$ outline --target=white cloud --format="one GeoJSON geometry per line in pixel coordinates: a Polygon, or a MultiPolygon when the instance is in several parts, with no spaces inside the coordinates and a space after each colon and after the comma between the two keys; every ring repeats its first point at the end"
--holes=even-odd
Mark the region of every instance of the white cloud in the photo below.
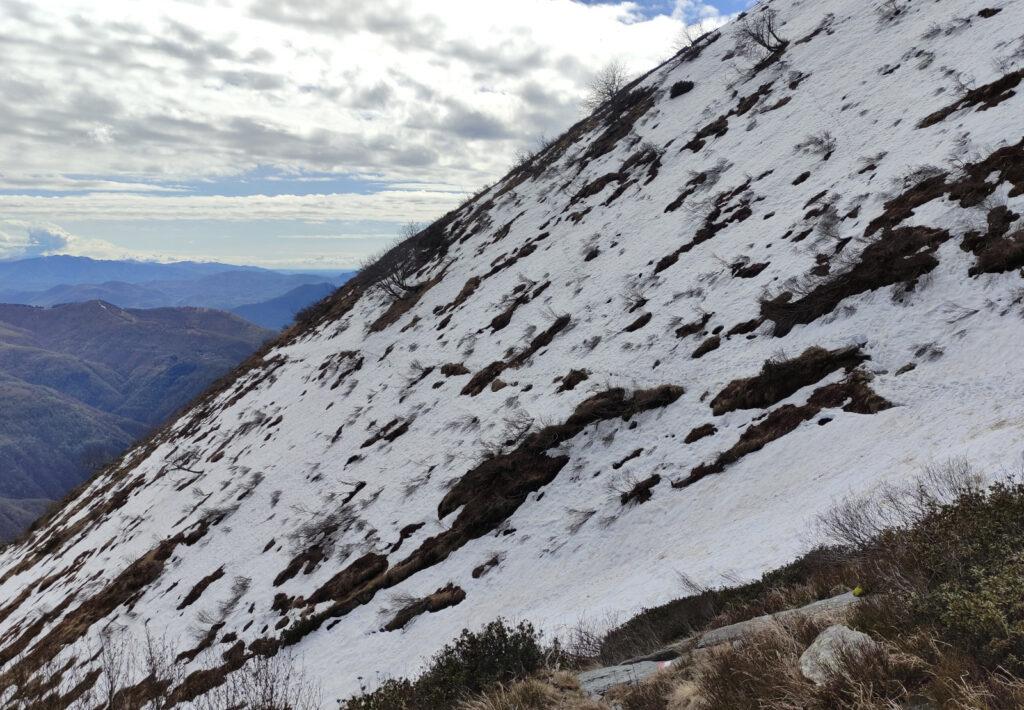
{"type": "MultiPolygon", "coordinates": [[[[592,73],[614,57],[639,74],[670,54],[686,20],[718,19],[701,1],[677,0],[675,13],[646,19],[632,1],[591,5],[571,0],[136,0],[127,4],[96,0],[0,1],[0,58],[0,126],[0,191],[0,224],[109,225],[108,234],[91,229],[91,240],[68,236],[55,250],[95,256],[205,256],[201,241],[185,241],[182,226],[207,221],[229,224],[294,221],[282,234],[305,235],[309,222],[392,222],[432,220],[505,171],[517,149],[562,131],[581,116],[581,101],[592,73]],[[324,175],[351,175],[387,186],[378,194],[231,196],[233,183],[251,175],[269,175],[281,192],[301,183],[335,189],[324,175]],[[151,224],[144,241],[130,235],[139,224],[151,224]]],[[[241,253],[246,260],[281,259],[277,253],[301,248],[303,262],[356,258],[338,250],[371,248],[361,234],[291,240],[241,253]]],[[[43,251],[53,244],[8,226],[0,241],[0,258],[43,251]]]]}
{"type": "Polygon", "coordinates": [[[63,175],[103,175],[128,184],[141,178],[178,180],[235,175],[260,166],[379,175],[382,179],[477,185],[499,174],[520,144],[567,127],[575,118],[589,75],[612,57],[620,57],[638,73],[668,54],[681,23],[667,16],[642,21],[632,3],[586,5],[570,0],[518,0],[500,3],[474,0],[140,0],[130,3],[64,0],[33,4],[20,0],[2,0],[2,8],[20,7],[22,12],[0,12],[0,34],[19,40],[0,44],[4,73],[0,80],[0,120],[9,129],[0,140],[0,160],[8,180],[38,181],[48,189],[63,175]]]}
{"type": "Polygon", "coordinates": [[[0,221],[0,259],[23,258],[45,255],[62,251],[67,248],[72,239],[71,235],[54,225],[15,220],[0,221]]]}
{"type": "Polygon", "coordinates": [[[274,220],[300,220],[306,222],[338,220],[375,220],[391,222],[432,220],[459,204],[467,196],[462,193],[430,191],[399,191],[390,190],[367,195],[353,194],[251,196],[155,196],[114,193],[102,193],[72,196],[48,197],[13,195],[0,195],[0,214],[27,219],[45,219],[48,215],[59,214],[66,220],[210,220],[233,221],[274,220]]]}
{"type": "Polygon", "coordinates": [[[695,24],[703,22],[714,21],[723,19],[723,15],[717,8],[710,4],[696,0],[676,0],[674,9],[672,15],[675,19],[691,24],[695,24]]]}

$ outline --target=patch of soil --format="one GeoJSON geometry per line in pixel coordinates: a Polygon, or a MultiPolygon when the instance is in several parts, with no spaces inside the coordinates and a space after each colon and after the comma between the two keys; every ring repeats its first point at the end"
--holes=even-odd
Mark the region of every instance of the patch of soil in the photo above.
{"type": "Polygon", "coordinates": [[[712,423],[708,423],[695,428],[688,434],[684,440],[684,443],[690,444],[713,435],[718,431],[717,427],[712,423]]]}
{"type": "Polygon", "coordinates": [[[833,372],[842,369],[851,371],[870,358],[857,347],[829,350],[818,347],[810,347],[798,357],[786,360],[767,360],[758,374],[752,377],[732,381],[709,403],[716,417],[732,411],[747,409],[768,408],[791,396],[804,387],[817,383],[833,372]]]}
{"type": "Polygon", "coordinates": [[[796,430],[801,424],[814,418],[824,409],[844,405],[845,411],[861,414],[873,414],[894,406],[870,388],[870,375],[862,371],[855,371],[842,382],[825,386],[813,392],[807,404],[801,406],[786,404],[772,411],[761,421],[748,427],[730,449],[719,454],[714,462],[696,466],[686,478],[672,483],[673,488],[686,488],[707,476],[722,473],[728,467],[748,455],[758,451],[773,442],[796,430]]]}
{"type": "Polygon", "coordinates": [[[313,606],[329,601],[334,601],[345,598],[358,588],[387,571],[388,565],[386,556],[370,553],[359,558],[333,576],[304,601],[304,606],[313,606]]]}
{"type": "Polygon", "coordinates": [[[931,114],[919,122],[918,127],[925,128],[933,126],[943,121],[954,113],[965,108],[976,107],[980,112],[994,107],[1016,95],[1016,88],[1024,78],[1024,69],[1019,69],[1005,75],[999,79],[983,86],[968,90],[964,95],[955,102],[931,114]]]}
{"type": "Polygon", "coordinates": [[[447,377],[459,376],[469,374],[471,372],[463,363],[447,363],[440,368],[441,374],[447,377]]]}
{"type": "Polygon", "coordinates": [[[690,251],[697,246],[711,239],[730,224],[741,222],[751,217],[753,213],[750,206],[754,198],[748,191],[751,184],[749,180],[732,190],[719,193],[713,201],[711,210],[705,217],[704,222],[690,241],[658,262],[655,267],[655,273],[659,273],[674,265],[682,255],[690,251]]]}
{"type": "Polygon", "coordinates": [[[651,490],[662,480],[659,474],[654,474],[646,479],[636,482],[631,489],[620,494],[620,502],[623,507],[631,504],[640,505],[650,500],[653,496],[651,490]]]}
{"type": "Polygon", "coordinates": [[[573,369],[561,379],[561,384],[557,390],[559,393],[573,390],[581,383],[589,379],[590,375],[589,371],[582,369],[573,369]]]}
{"type": "Polygon", "coordinates": [[[623,329],[623,332],[628,333],[638,331],[649,323],[653,317],[651,313],[645,312],[638,317],[638,318],[623,329]]]}
{"type": "Polygon", "coordinates": [[[626,463],[639,457],[643,452],[643,448],[638,448],[623,458],[612,465],[612,470],[618,470],[622,468],[626,463]]]}
{"type": "Polygon", "coordinates": [[[453,301],[445,305],[436,307],[433,311],[435,315],[443,315],[456,309],[467,301],[479,287],[482,282],[480,277],[475,276],[468,279],[459,293],[453,301]]]}
{"type": "Polygon", "coordinates": [[[465,590],[450,583],[448,585],[421,599],[417,600],[397,611],[392,619],[384,626],[383,630],[388,632],[402,629],[417,616],[426,613],[434,613],[457,605],[465,599],[466,595],[465,590]]]}
{"type": "Polygon", "coordinates": [[[935,253],[942,244],[952,238],[948,231],[926,227],[902,227],[885,233],[882,238],[865,248],[858,263],[847,271],[824,282],[797,298],[790,292],[784,292],[775,298],[761,301],[761,315],[775,323],[775,337],[785,337],[796,325],[810,323],[831,312],[846,298],[899,283],[913,284],[922,276],[932,271],[939,263],[935,253]]]}
{"type": "Polygon", "coordinates": [[[675,336],[680,339],[702,333],[713,316],[711,313],[704,313],[700,319],[683,325],[677,328],[675,332],[675,336]]]}
{"type": "Polygon", "coordinates": [[[221,567],[199,580],[185,596],[177,608],[179,611],[185,609],[199,599],[205,590],[214,582],[223,577],[225,573],[222,565],[221,567]]]}
{"type": "Polygon", "coordinates": [[[383,440],[389,443],[394,441],[399,437],[408,431],[411,425],[411,420],[394,419],[365,441],[360,448],[367,448],[383,440]]]}
{"type": "Polygon", "coordinates": [[[702,342],[695,351],[690,355],[694,359],[700,359],[705,355],[719,348],[722,341],[720,336],[714,335],[702,342]]]}
{"type": "Polygon", "coordinates": [[[695,89],[695,85],[692,81],[684,80],[673,83],[670,89],[670,98],[673,99],[686,94],[695,89]]]}
{"type": "Polygon", "coordinates": [[[547,329],[532,340],[529,346],[507,361],[495,361],[476,373],[460,392],[464,395],[476,396],[495,380],[503,371],[510,368],[514,369],[522,366],[537,352],[551,343],[556,335],[568,326],[571,320],[570,316],[565,315],[560,317],[547,329]]]}
{"type": "Polygon", "coordinates": [[[492,319],[490,326],[492,333],[499,331],[508,326],[518,308],[529,303],[534,299],[541,295],[550,285],[550,280],[531,290],[528,288],[522,290],[512,298],[505,310],[500,314],[492,319]]]}

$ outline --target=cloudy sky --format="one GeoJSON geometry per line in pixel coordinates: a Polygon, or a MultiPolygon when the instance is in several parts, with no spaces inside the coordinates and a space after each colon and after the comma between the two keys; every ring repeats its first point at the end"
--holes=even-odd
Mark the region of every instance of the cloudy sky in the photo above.
{"type": "Polygon", "coordinates": [[[216,260],[288,268],[344,268],[390,241],[405,221],[429,222],[505,171],[516,150],[557,134],[582,117],[581,100],[592,73],[614,58],[638,74],[671,54],[684,23],[715,22],[749,4],[743,0],[647,0],[632,2],[561,0],[0,0],[0,259],[60,253],[112,258],[216,260]]]}

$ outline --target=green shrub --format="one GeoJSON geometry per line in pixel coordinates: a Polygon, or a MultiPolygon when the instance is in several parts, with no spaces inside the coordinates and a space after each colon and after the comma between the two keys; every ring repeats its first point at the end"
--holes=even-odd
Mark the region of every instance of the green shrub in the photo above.
{"type": "Polygon", "coordinates": [[[478,694],[497,683],[507,683],[525,678],[543,667],[547,655],[541,644],[541,637],[528,622],[514,626],[499,618],[475,633],[464,629],[462,634],[433,657],[426,672],[415,681],[400,679],[387,681],[374,691],[353,697],[344,703],[345,710],[450,710],[461,701],[478,694]]]}
{"type": "Polygon", "coordinates": [[[996,483],[987,490],[965,493],[950,504],[933,504],[920,521],[907,530],[887,533],[882,540],[897,550],[895,561],[900,580],[909,580],[912,586],[908,599],[912,623],[933,625],[940,631],[942,639],[990,670],[999,668],[1017,674],[1024,672],[1024,483],[996,483]]]}

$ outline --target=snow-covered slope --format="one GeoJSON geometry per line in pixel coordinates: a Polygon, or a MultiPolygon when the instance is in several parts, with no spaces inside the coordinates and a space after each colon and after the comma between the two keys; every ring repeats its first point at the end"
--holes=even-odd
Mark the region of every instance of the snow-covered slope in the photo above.
{"type": "Polygon", "coordinates": [[[710,35],[653,71],[534,158],[403,247],[423,264],[408,295],[394,303],[367,272],[341,290],[313,327],[298,330],[151,442],[96,479],[20,545],[0,557],[0,661],[22,678],[73,659],[84,668],[103,629],[162,635],[179,651],[198,649],[174,699],[186,702],[250,657],[287,649],[319,680],[331,702],[384,674],[406,674],[463,628],[501,617],[523,617],[553,631],[582,618],[601,620],[679,595],[679,573],[707,583],[755,575],[798,554],[810,520],[839,496],[914,475],[928,462],[962,455],[995,472],[1018,468],[1024,448],[1024,220],[1024,45],[1022,0],[908,0],[895,15],[866,3],[775,1],[751,12],[777,11],[785,46],[773,54],[737,53],[737,25],[710,35]]]}

